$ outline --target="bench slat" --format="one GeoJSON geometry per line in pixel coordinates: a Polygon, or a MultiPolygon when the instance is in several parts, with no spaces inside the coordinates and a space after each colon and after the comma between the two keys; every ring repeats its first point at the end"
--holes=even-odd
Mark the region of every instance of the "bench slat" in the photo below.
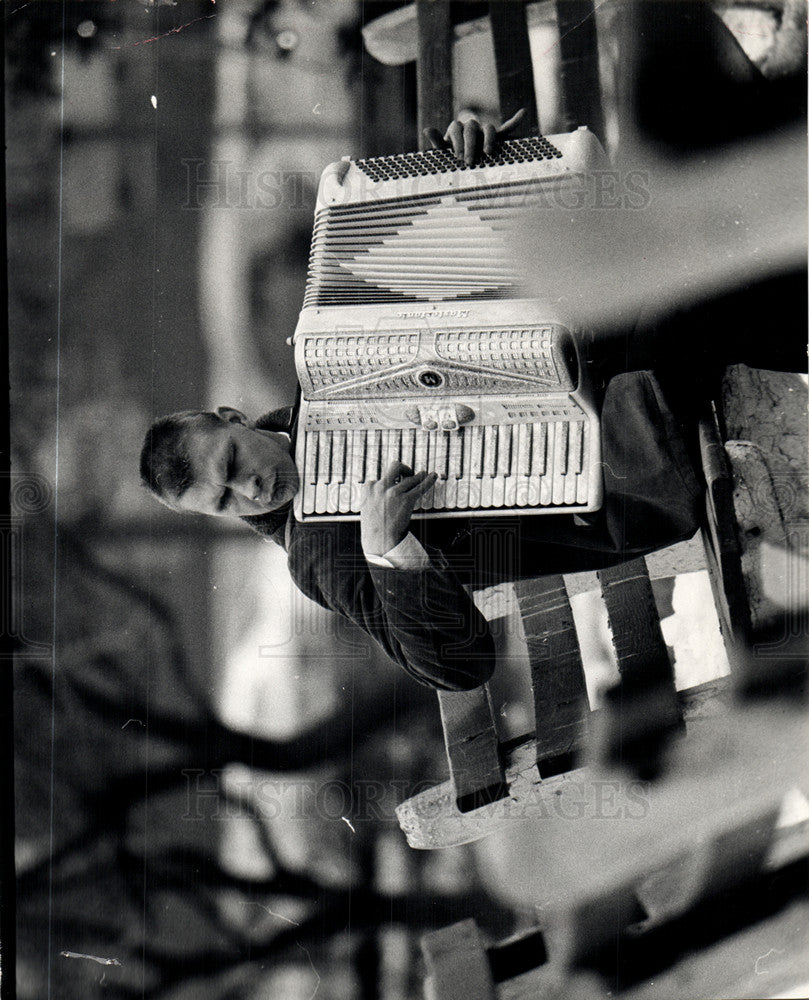
{"type": "Polygon", "coordinates": [[[585,678],[573,615],[563,579],[560,575],[517,581],[515,591],[521,616],[530,663],[536,722],[537,759],[540,775],[546,778],[569,770],[574,766],[574,758],[581,746],[588,708],[585,678]]]}
{"type": "Polygon", "coordinates": [[[645,561],[640,558],[598,572],[621,680],[619,684],[605,693],[603,710],[593,730],[591,752],[597,764],[627,764],[641,777],[649,779],[657,775],[662,765],[663,751],[669,739],[682,725],[682,716],[676,692],[674,673],[663,635],[645,561]]]}
{"type": "Polygon", "coordinates": [[[454,692],[438,691],[438,698],[450,771],[456,794],[456,803],[460,812],[467,812],[506,796],[505,774],[499,750],[499,744],[488,687],[484,685],[471,691],[454,692]]]}
{"type": "Polygon", "coordinates": [[[647,569],[643,558],[634,560],[598,571],[620,673],[622,680],[647,686],[655,682],[674,686],[674,675],[661,628],[647,569]]]}

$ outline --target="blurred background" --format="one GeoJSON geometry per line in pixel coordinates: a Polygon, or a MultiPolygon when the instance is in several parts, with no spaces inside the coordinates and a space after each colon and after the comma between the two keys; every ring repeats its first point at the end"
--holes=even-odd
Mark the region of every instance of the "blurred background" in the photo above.
{"type": "MultiPolygon", "coordinates": [[[[176,516],[158,506],[138,483],[137,462],[144,431],[154,417],[173,410],[231,404],[253,417],[292,400],[296,379],[290,346],[304,286],[316,187],[323,166],[344,155],[378,155],[416,148],[414,63],[385,67],[363,50],[361,27],[398,4],[342,0],[124,0],[5,4],[9,306],[12,422],[12,543],[15,554],[17,930],[18,989],[20,997],[305,998],[404,1000],[419,995],[418,937],[426,930],[470,916],[502,938],[529,916],[500,906],[487,892],[484,865],[472,848],[422,853],[408,850],[393,815],[395,803],[447,776],[435,698],[293,589],[282,550],[220,520],[176,516]]],[[[457,39],[454,68],[460,105],[481,114],[496,114],[496,88],[490,39],[472,23],[457,39]]],[[[532,6],[532,42],[544,132],[557,126],[551,5],[532,6]]],[[[751,59],[768,50],[778,22],[773,9],[727,10],[751,59]]],[[[523,703],[505,680],[496,705],[506,736],[531,728],[523,703]]],[[[701,565],[688,555],[680,566],[700,578],[688,597],[691,614],[712,614],[701,565]]],[[[714,618],[699,627],[715,674],[725,671],[714,618]]],[[[602,81],[609,110],[609,72],[602,81]]]]}
{"type": "MultiPolygon", "coordinates": [[[[324,165],[342,156],[415,149],[414,67],[386,68],[362,54],[361,23],[395,5],[247,1],[119,2],[6,4],[6,103],[13,454],[13,529],[18,542],[16,732],[18,911],[18,988],[20,997],[164,996],[169,997],[407,997],[417,995],[416,941],[423,930],[477,911],[483,893],[468,851],[430,858],[407,851],[392,810],[419,782],[442,780],[445,770],[436,701],[291,587],[281,549],[224,522],[171,515],[152,500],[138,482],[137,461],[144,431],[155,416],[178,409],[228,403],[254,416],[293,399],[295,380],[290,338],[300,309],[317,183],[324,165]]],[[[507,928],[514,916],[494,906],[493,925],[507,928]]]]}

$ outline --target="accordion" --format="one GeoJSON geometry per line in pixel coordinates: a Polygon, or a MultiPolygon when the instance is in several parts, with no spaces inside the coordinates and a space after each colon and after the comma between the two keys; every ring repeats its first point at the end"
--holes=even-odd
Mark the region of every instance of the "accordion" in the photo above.
{"type": "Polygon", "coordinates": [[[443,149],[339,163],[326,168],[320,182],[304,303],[293,340],[301,400],[294,452],[302,483],[293,508],[299,521],[358,518],[366,482],[378,480],[392,460],[438,475],[434,488],[419,502],[414,517],[594,512],[601,504],[600,434],[597,412],[574,338],[545,303],[521,295],[519,267],[507,242],[515,219],[545,199],[564,196],[565,186],[606,161],[600,144],[586,128],[569,134],[507,141],[475,167],[468,168],[443,149]]]}

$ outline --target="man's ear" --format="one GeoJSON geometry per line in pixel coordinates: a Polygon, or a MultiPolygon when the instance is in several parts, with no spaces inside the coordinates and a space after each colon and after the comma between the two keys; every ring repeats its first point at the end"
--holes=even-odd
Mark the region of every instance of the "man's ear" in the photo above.
{"type": "Polygon", "coordinates": [[[251,426],[250,422],[244,413],[234,408],[224,406],[220,406],[215,411],[220,418],[227,422],[239,423],[245,426],[251,426]]]}

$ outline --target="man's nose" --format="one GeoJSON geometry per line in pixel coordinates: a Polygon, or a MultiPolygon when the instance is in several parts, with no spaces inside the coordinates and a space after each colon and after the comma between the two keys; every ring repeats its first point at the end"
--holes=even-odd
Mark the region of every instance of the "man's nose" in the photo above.
{"type": "Polygon", "coordinates": [[[250,500],[255,500],[261,492],[262,484],[260,477],[255,474],[241,476],[234,485],[238,492],[250,500]]]}

